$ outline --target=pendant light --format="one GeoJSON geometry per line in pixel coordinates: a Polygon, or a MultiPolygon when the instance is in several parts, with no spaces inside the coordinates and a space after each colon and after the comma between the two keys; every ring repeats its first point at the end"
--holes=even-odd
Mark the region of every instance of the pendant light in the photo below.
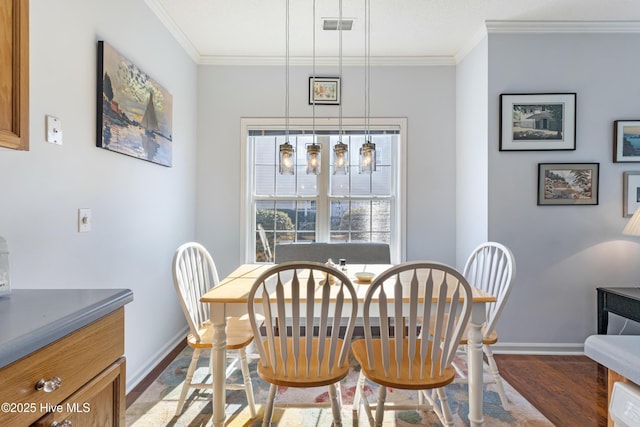
{"type": "Polygon", "coordinates": [[[285,41],[285,106],[285,142],[279,146],[279,173],[283,175],[294,175],[295,168],[294,149],[289,140],[289,43],[290,23],[289,0],[286,0],[286,11],[285,26],[286,30],[285,41]]]}
{"type": "Polygon", "coordinates": [[[365,0],[365,88],[365,141],[359,151],[359,174],[372,174],[376,169],[376,148],[375,144],[371,142],[370,125],[370,35],[371,31],[370,0],[365,0]]]}
{"type": "MultiPolygon", "coordinates": [[[[306,146],[307,153],[306,158],[306,173],[309,174],[319,175],[321,168],[321,149],[320,145],[316,143],[315,124],[315,109],[316,105],[315,96],[312,96],[312,107],[313,111],[312,128],[312,143],[306,146]]],[[[315,30],[316,22],[316,1],[313,0],[313,15],[312,19],[313,37],[313,47],[312,56],[313,60],[312,69],[312,85],[311,87],[315,89],[316,63],[316,28],[315,30]]]]}
{"type": "MultiPolygon", "coordinates": [[[[348,146],[342,142],[343,133],[342,124],[342,102],[339,103],[339,130],[338,141],[334,147],[334,166],[333,175],[346,175],[349,167],[348,156],[348,146]]],[[[339,0],[339,18],[338,22],[339,40],[339,75],[341,81],[342,79],[342,22],[342,0],[339,0]]]]}

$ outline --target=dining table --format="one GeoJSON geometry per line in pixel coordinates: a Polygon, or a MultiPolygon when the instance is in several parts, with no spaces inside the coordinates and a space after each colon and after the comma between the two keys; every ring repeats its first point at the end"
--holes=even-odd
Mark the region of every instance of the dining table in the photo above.
{"type": "MultiPolygon", "coordinates": [[[[201,297],[201,302],[209,304],[213,335],[211,364],[212,380],[212,421],[214,426],[221,427],[225,425],[226,371],[226,318],[232,316],[241,316],[247,314],[247,297],[256,279],[275,264],[261,264],[242,264],[201,297]]],[[[469,323],[467,351],[469,403],[469,421],[471,426],[479,426],[483,424],[483,357],[481,329],[486,320],[486,305],[496,301],[496,297],[478,288],[471,283],[473,295],[472,311],[469,323]]],[[[378,275],[393,265],[387,264],[349,264],[346,269],[346,273],[354,285],[358,297],[359,307],[361,307],[370,282],[360,282],[355,276],[355,272],[368,272],[378,275]]]]}

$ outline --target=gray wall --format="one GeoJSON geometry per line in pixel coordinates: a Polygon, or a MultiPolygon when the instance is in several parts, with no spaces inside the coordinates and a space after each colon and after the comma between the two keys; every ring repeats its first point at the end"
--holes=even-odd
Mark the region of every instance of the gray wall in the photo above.
{"type": "MultiPolygon", "coordinates": [[[[430,67],[373,67],[371,73],[371,115],[375,117],[408,117],[407,174],[407,228],[406,247],[407,259],[435,259],[451,264],[455,262],[455,66],[434,66],[430,67]]],[[[198,201],[197,236],[213,253],[221,275],[228,273],[243,261],[240,242],[241,164],[240,117],[283,117],[284,111],[285,72],[282,66],[199,66],[198,126],[199,136],[198,159],[198,201]]],[[[343,117],[362,117],[364,106],[364,90],[361,67],[345,67],[342,83],[343,117]]],[[[312,117],[312,107],[308,105],[308,78],[311,74],[311,67],[291,66],[290,89],[290,108],[292,117],[312,117]]],[[[316,117],[338,117],[338,106],[316,106],[316,117]]],[[[319,68],[317,75],[336,75],[337,69],[319,68]]]]}
{"type": "MultiPolygon", "coordinates": [[[[639,169],[636,164],[612,163],[613,120],[638,118],[637,96],[640,86],[636,71],[640,68],[640,59],[634,54],[640,41],[639,34],[542,34],[490,34],[488,54],[489,73],[488,88],[489,120],[489,238],[507,244],[514,252],[518,265],[516,284],[499,326],[502,341],[506,343],[540,344],[540,348],[579,349],[588,335],[596,332],[596,286],[638,286],[640,279],[640,239],[620,234],[628,219],[622,218],[622,171],[639,169]],[[499,94],[504,93],[532,93],[537,92],[577,92],[577,148],[574,152],[498,152],[499,94]],[[536,206],[537,166],[541,162],[600,162],[600,197],[598,206],[536,206]]],[[[628,327],[625,332],[640,331],[637,324],[628,327]]],[[[612,333],[620,330],[620,323],[613,322],[612,333]]]]}
{"type": "Polygon", "coordinates": [[[176,246],[195,236],[196,66],[142,1],[120,0],[30,0],[30,152],[0,149],[0,232],[9,242],[12,288],[131,288],[134,293],[134,302],[126,306],[125,324],[128,386],[136,383],[180,339],[184,339],[185,323],[173,289],[170,264],[176,246]],[[168,168],[105,150],[96,147],[96,55],[98,38],[108,42],[166,88],[173,96],[173,168],[168,168]],[[46,114],[61,118],[64,145],[58,146],[44,142],[44,126],[46,114]],[[89,233],[77,233],[77,208],[92,208],[93,228],[89,233]]]}

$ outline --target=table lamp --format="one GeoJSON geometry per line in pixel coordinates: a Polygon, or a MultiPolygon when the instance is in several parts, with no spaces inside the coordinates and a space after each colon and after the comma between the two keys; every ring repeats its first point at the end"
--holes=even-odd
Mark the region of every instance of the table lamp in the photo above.
{"type": "Polygon", "coordinates": [[[633,215],[623,230],[623,234],[627,235],[636,236],[640,236],[640,208],[638,208],[633,215]]]}

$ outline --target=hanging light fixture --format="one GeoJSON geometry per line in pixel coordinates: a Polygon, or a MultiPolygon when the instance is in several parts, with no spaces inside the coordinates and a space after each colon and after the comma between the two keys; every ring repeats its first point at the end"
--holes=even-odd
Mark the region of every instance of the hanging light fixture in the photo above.
{"type": "MultiPolygon", "coordinates": [[[[321,149],[320,145],[316,143],[315,124],[315,107],[316,105],[315,96],[312,96],[312,107],[313,111],[312,128],[312,143],[306,146],[307,153],[306,158],[306,174],[312,174],[319,175],[321,168],[321,149]]],[[[313,15],[312,19],[313,37],[313,47],[312,56],[313,60],[312,69],[312,85],[311,87],[315,89],[315,81],[316,71],[315,67],[316,63],[316,31],[315,27],[316,25],[315,21],[316,13],[316,1],[313,0],[313,15]]]]}
{"type": "Polygon", "coordinates": [[[289,141],[289,43],[290,23],[289,0],[286,0],[286,11],[285,26],[286,30],[285,39],[285,98],[285,142],[279,146],[279,173],[283,175],[293,175],[295,170],[294,148],[289,141]]]}
{"type": "MultiPolygon", "coordinates": [[[[342,102],[339,103],[339,130],[338,141],[334,147],[334,166],[333,175],[337,174],[346,175],[349,167],[348,156],[348,146],[342,142],[343,133],[342,124],[342,102]]],[[[339,23],[338,27],[339,35],[339,76],[342,81],[342,26],[342,0],[339,0],[339,23]]]]}
{"type": "Polygon", "coordinates": [[[370,123],[370,35],[371,31],[370,0],[365,0],[365,88],[365,141],[359,151],[359,174],[372,174],[376,169],[376,148],[375,144],[371,142],[370,123]]]}

